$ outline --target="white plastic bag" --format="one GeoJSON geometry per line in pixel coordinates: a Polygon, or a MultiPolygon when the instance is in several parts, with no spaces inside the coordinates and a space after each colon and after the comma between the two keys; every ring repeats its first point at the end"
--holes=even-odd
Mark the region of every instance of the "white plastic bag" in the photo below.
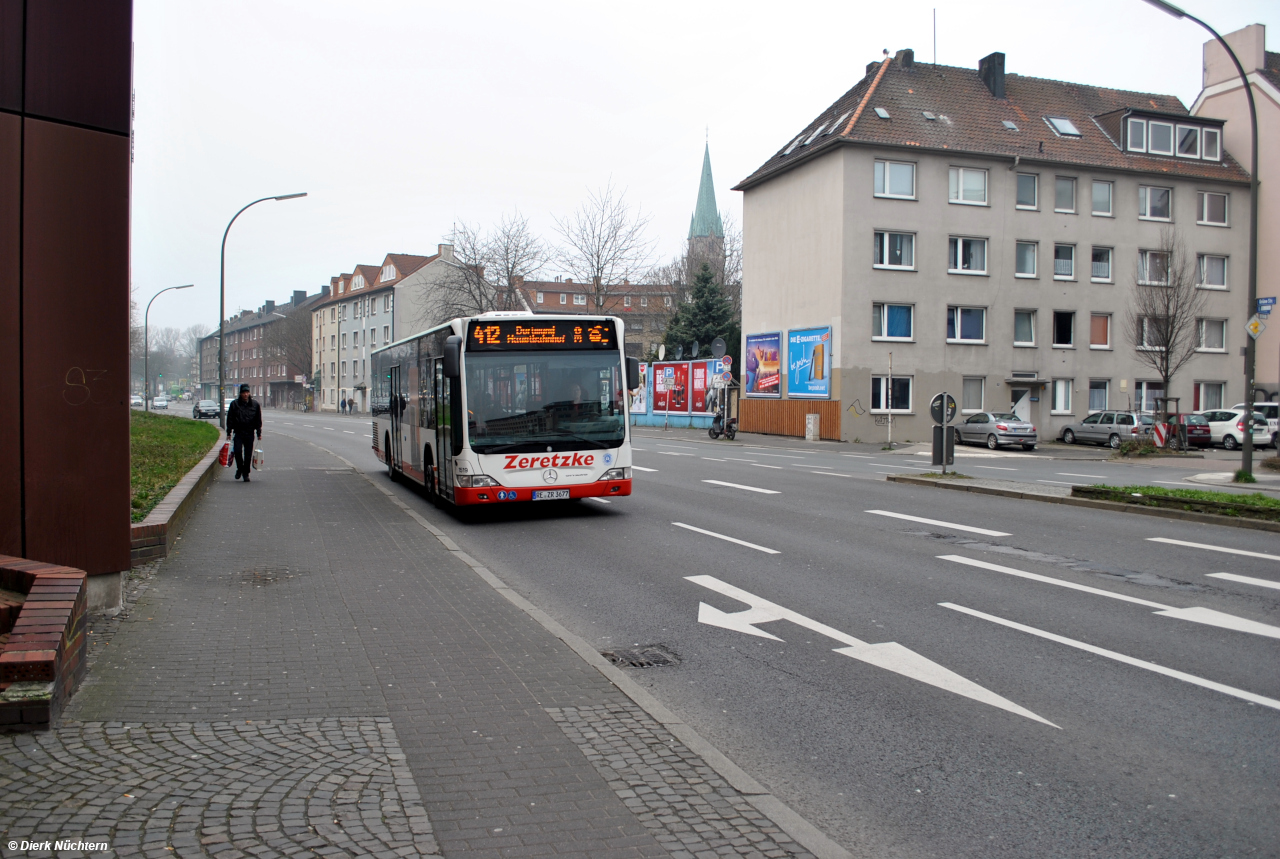
{"type": "Polygon", "coordinates": [[[261,470],[265,462],[264,453],[261,447],[255,447],[252,460],[252,468],[255,470],[261,470]]]}

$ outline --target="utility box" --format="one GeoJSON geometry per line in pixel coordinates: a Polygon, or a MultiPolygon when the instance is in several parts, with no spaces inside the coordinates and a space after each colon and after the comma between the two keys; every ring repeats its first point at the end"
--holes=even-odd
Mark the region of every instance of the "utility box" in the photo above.
{"type": "Polygon", "coordinates": [[[951,427],[935,425],[933,431],[932,464],[936,466],[947,465],[954,465],[954,432],[951,427]]]}
{"type": "Polygon", "coordinates": [[[806,414],[806,424],[805,437],[806,441],[816,441],[820,440],[820,415],[815,413],[806,414]]]}

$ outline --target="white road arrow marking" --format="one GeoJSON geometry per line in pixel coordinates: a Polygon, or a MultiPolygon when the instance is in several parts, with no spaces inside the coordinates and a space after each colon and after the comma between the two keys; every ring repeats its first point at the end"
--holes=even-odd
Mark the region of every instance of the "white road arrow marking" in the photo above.
{"type": "Polygon", "coordinates": [[[765,638],[781,641],[778,637],[758,629],[753,625],[780,620],[786,620],[846,645],[835,652],[953,693],[1054,727],[1058,726],[895,642],[870,644],[708,575],[685,577],[689,581],[749,605],[749,609],[731,613],[722,611],[704,603],[699,604],[699,622],[765,638]]]}
{"type": "Polygon", "coordinates": [[[1082,642],[1051,633],[951,603],[938,603],[943,607],[1072,647],[1126,664],[1144,669],[1271,708],[1280,709],[1280,701],[1202,678],[1082,642]]]}
{"type": "Polygon", "coordinates": [[[1274,638],[1280,638],[1280,627],[1254,621],[1203,607],[1178,608],[1102,589],[1092,587],[956,555],[943,555],[941,559],[1093,594],[1157,609],[1153,614],[1274,638]]]}

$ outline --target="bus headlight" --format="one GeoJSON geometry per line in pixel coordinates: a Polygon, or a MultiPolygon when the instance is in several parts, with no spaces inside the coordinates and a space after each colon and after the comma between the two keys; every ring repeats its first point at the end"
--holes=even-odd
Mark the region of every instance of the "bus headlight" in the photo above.
{"type": "Polygon", "coordinates": [[[477,475],[455,474],[455,480],[458,486],[464,488],[495,487],[502,485],[488,475],[477,475]]]}
{"type": "Polygon", "coordinates": [[[632,471],[631,467],[622,467],[607,470],[599,480],[604,481],[628,480],[632,479],[632,471]]]}

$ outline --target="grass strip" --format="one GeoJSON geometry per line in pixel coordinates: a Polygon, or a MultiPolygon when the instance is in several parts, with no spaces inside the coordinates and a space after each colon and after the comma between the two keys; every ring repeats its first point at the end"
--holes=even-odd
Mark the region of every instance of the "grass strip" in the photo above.
{"type": "Polygon", "coordinates": [[[131,522],[141,522],[165,496],[205,455],[220,434],[216,426],[175,416],[135,410],[131,410],[130,427],[130,446],[131,522]]]}
{"type": "Polygon", "coordinates": [[[1146,506],[1185,510],[1246,518],[1280,521],[1280,498],[1259,493],[1241,494],[1207,490],[1134,485],[1121,487],[1096,484],[1091,486],[1077,486],[1072,489],[1072,496],[1099,499],[1146,506]]]}

